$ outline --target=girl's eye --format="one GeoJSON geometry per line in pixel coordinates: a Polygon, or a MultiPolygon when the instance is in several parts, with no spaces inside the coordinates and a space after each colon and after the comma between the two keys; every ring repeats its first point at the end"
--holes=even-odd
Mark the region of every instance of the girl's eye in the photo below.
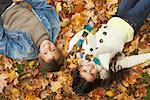
{"type": "Polygon", "coordinates": [[[55,49],[51,51],[56,51],[56,49],[55,49]]]}
{"type": "Polygon", "coordinates": [[[86,70],[83,70],[83,72],[86,72],[86,70]]]}
{"type": "Polygon", "coordinates": [[[93,75],[95,74],[91,73],[92,76],[95,76],[93,75]]]}

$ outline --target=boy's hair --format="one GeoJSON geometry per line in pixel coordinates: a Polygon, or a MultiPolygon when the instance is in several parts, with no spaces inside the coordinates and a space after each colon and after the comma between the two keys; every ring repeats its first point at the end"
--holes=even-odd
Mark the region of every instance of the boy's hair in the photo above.
{"type": "Polygon", "coordinates": [[[59,71],[61,67],[62,66],[64,61],[64,57],[61,51],[58,49],[59,53],[59,58],[60,59],[56,60],[55,59],[48,62],[45,62],[39,55],[38,60],[40,64],[40,66],[39,66],[42,70],[54,72],[55,71],[59,71]]]}

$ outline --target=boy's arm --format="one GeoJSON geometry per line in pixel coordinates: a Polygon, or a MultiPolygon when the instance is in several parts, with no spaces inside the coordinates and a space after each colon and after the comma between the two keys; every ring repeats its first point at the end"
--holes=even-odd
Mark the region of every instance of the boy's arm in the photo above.
{"type": "Polygon", "coordinates": [[[18,31],[10,31],[6,29],[4,29],[1,25],[0,27],[0,54],[6,55],[8,57],[16,59],[23,59],[21,60],[35,59],[37,54],[37,52],[33,45],[33,43],[29,35],[27,34],[29,33],[18,31]]]}
{"type": "Polygon", "coordinates": [[[26,2],[30,4],[31,4],[34,9],[39,9],[48,8],[51,7],[49,8],[53,7],[47,3],[46,0],[23,0],[26,2]]]}

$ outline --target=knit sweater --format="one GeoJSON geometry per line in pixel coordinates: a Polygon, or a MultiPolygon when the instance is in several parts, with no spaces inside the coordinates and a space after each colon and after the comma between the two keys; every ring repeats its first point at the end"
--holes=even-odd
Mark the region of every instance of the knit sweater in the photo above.
{"type": "Polygon", "coordinates": [[[41,42],[46,39],[48,39],[48,35],[42,24],[34,14],[33,12],[26,8],[24,8],[20,5],[18,4],[14,4],[6,10],[3,14],[2,19],[4,28],[9,29],[11,31],[24,31],[28,33],[31,37],[34,43],[37,47],[39,47],[41,42]]]}
{"type": "MultiPolygon", "coordinates": [[[[83,58],[84,62],[86,58],[86,54],[92,55],[100,60],[100,64],[102,65],[97,65],[98,70],[99,68],[101,78],[104,79],[108,77],[109,71],[109,65],[110,61],[114,56],[117,53],[122,51],[125,43],[130,41],[133,39],[134,31],[132,27],[125,21],[122,19],[118,17],[114,17],[110,19],[107,24],[103,24],[101,28],[97,31],[95,35],[94,35],[89,32],[88,34],[90,34],[86,37],[86,41],[84,41],[82,47],[81,52],[83,53],[84,51],[84,55],[80,54],[80,52],[77,53],[77,57],[83,58]]],[[[124,67],[122,68],[128,68],[133,66],[137,64],[143,63],[145,61],[150,60],[150,54],[147,55],[149,56],[145,55],[140,56],[138,57],[142,59],[141,60],[137,59],[134,64],[134,62],[130,61],[133,58],[135,58],[139,56],[129,57],[125,58],[118,61],[116,66],[120,65],[124,67]],[[145,56],[149,57],[147,58],[145,58],[145,56]],[[128,62],[130,63],[127,63],[128,62]]],[[[83,32],[84,34],[85,29],[75,34],[75,36],[70,40],[69,45],[68,52],[70,52],[74,46],[75,45],[76,45],[78,41],[82,36],[83,32]]],[[[87,33],[87,30],[86,31],[87,33]]]]}

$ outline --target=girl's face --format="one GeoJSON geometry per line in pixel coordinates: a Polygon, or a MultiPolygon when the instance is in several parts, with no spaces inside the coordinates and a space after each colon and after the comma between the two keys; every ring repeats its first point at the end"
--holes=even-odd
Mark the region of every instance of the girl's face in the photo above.
{"type": "Polygon", "coordinates": [[[48,40],[45,40],[41,43],[40,48],[40,55],[45,62],[49,62],[54,60],[58,60],[59,58],[59,52],[57,48],[53,43],[48,40]]]}
{"type": "Polygon", "coordinates": [[[96,78],[98,74],[98,69],[96,67],[95,63],[92,61],[89,62],[84,65],[79,69],[81,77],[85,79],[86,81],[93,82],[96,78]]]}

